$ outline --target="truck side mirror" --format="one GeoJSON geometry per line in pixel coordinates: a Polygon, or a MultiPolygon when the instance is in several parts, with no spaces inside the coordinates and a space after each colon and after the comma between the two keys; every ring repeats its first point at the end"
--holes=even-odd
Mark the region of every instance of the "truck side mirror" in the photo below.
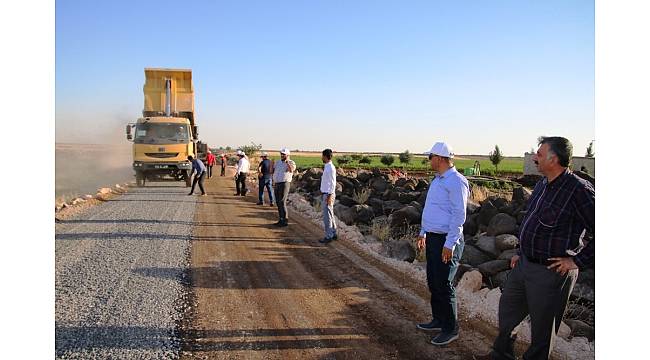
{"type": "Polygon", "coordinates": [[[198,126],[193,126],[193,132],[195,140],[197,137],[198,139],[198,126]]]}
{"type": "Polygon", "coordinates": [[[127,140],[132,140],[133,138],[131,132],[131,125],[127,125],[126,128],[126,134],[127,140]]]}
{"type": "Polygon", "coordinates": [[[131,134],[127,134],[127,140],[133,140],[133,138],[131,134]]]}

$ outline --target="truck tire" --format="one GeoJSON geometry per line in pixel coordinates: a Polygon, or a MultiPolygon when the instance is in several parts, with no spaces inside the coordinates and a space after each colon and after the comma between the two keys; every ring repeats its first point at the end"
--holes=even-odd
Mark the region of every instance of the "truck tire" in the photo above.
{"type": "Polygon", "coordinates": [[[188,171],[186,169],[184,175],[186,187],[191,187],[191,179],[188,171]]]}
{"type": "Polygon", "coordinates": [[[137,172],[136,175],[136,183],[137,187],[143,187],[145,184],[145,177],[143,173],[141,172],[137,172]]]}

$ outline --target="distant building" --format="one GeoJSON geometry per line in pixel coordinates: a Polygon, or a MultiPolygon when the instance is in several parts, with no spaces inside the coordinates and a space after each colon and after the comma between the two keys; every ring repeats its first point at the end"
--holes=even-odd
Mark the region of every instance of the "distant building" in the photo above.
{"type": "MultiPolygon", "coordinates": [[[[572,157],[570,168],[573,170],[579,170],[583,167],[587,169],[588,174],[595,178],[595,158],[579,157],[572,157]]],[[[524,153],[524,175],[540,175],[532,159],[533,154],[529,153],[524,153]]]]}

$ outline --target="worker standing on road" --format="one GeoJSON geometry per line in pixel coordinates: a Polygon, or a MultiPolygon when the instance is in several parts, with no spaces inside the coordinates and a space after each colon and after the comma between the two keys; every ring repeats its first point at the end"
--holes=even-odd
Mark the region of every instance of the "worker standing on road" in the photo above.
{"type": "Polygon", "coordinates": [[[209,180],[212,176],[212,169],[215,163],[216,159],[214,153],[213,155],[209,149],[207,152],[206,160],[207,162],[207,172],[208,178],[209,180]]]}
{"type": "Polygon", "coordinates": [[[273,165],[266,152],[263,152],[261,155],[262,160],[258,167],[258,175],[259,199],[257,205],[263,205],[264,191],[265,187],[268,193],[270,206],[274,206],[274,196],[272,188],[272,169],[273,165]]]}
{"type": "Polygon", "coordinates": [[[296,168],[295,162],[289,158],[291,152],[284,147],[280,152],[281,159],[276,161],[272,170],[273,175],[272,179],[274,184],[275,198],[279,214],[279,221],[274,225],[281,226],[288,226],[288,216],[286,207],[286,203],[290,188],[293,174],[296,168]]]}
{"type": "Polygon", "coordinates": [[[222,152],[221,157],[221,172],[220,176],[225,176],[225,171],[227,163],[227,158],[224,152],[223,154],[222,152]]]}
{"type": "Polygon", "coordinates": [[[464,247],[463,227],[466,217],[466,211],[469,188],[467,179],[457,171],[452,162],[454,156],[449,146],[443,142],[436,142],[428,152],[431,168],[436,174],[429,187],[422,216],[421,231],[417,241],[418,249],[426,248],[427,271],[427,281],[431,296],[432,319],[429,323],[417,324],[416,328],[427,331],[437,330],[441,332],[431,340],[432,344],[442,346],[450,343],[459,337],[459,328],[457,318],[457,307],[455,289],[453,283],[454,279],[464,247]]]}
{"type": "Polygon", "coordinates": [[[246,196],[247,192],[246,183],[246,178],[248,173],[250,169],[250,164],[248,159],[246,155],[242,150],[238,150],[236,154],[240,157],[237,165],[235,177],[236,187],[236,192],[235,196],[246,196]]]}
{"type": "Polygon", "coordinates": [[[519,229],[519,248],[510,261],[511,270],[506,281],[500,298],[498,319],[499,333],[489,354],[474,357],[478,359],[511,359],[515,357],[513,349],[520,323],[530,314],[531,344],[523,355],[523,359],[548,359],[550,355],[580,269],[593,265],[595,258],[595,245],[592,240],[585,246],[583,239],[586,232],[595,233],[595,190],[591,184],[568,169],[571,162],[573,146],[565,137],[540,137],[539,148],[532,158],[539,172],[544,176],[536,185],[528,201],[526,214],[519,229]]]}
{"type": "Polygon", "coordinates": [[[335,199],[336,181],[336,169],[332,162],[332,149],[325,149],[322,153],[322,160],[325,165],[321,180],[320,190],[322,194],[321,207],[322,207],[325,236],[320,242],[326,244],[337,239],[336,228],[336,224],[334,218],[334,212],[333,207],[335,199]]]}
{"type": "Polygon", "coordinates": [[[193,195],[197,181],[203,196],[207,195],[204,189],[203,183],[206,172],[206,167],[200,159],[194,159],[191,155],[186,158],[192,163],[192,172],[189,176],[193,175],[194,173],[194,177],[190,193],[187,195],[193,195]]]}

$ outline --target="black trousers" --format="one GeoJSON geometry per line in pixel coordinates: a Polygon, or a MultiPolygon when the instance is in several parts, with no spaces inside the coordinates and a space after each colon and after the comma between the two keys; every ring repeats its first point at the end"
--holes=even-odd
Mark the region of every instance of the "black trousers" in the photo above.
{"type": "Polygon", "coordinates": [[[206,172],[204,171],[199,176],[195,175],[194,178],[192,185],[190,194],[193,194],[197,183],[197,181],[202,194],[205,194],[204,186],[203,185],[206,172]]]}
{"type": "Polygon", "coordinates": [[[225,165],[222,165],[221,167],[221,171],[220,176],[225,176],[225,167],[226,169],[225,165]]]}
{"type": "Polygon", "coordinates": [[[274,184],[275,199],[279,214],[279,221],[283,223],[288,222],[288,215],[286,207],[286,204],[291,184],[291,182],[280,182],[274,184]]]}
{"type": "Polygon", "coordinates": [[[213,165],[209,165],[208,164],[207,169],[208,178],[211,178],[212,176],[212,169],[213,165]]]}
{"type": "Polygon", "coordinates": [[[523,355],[523,359],[531,360],[536,359],[548,359],[552,350],[555,337],[558,331],[570,296],[578,276],[578,270],[574,269],[562,275],[553,270],[549,270],[545,265],[530,262],[523,255],[509,274],[502,293],[499,304],[499,334],[493,344],[492,359],[515,359],[513,347],[521,321],[530,314],[531,324],[531,344],[523,355]]]}
{"type": "Polygon", "coordinates": [[[239,195],[245,196],[247,192],[246,183],[246,181],[247,173],[240,173],[236,179],[236,194],[239,195]]]}
{"type": "Polygon", "coordinates": [[[441,321],[441,332],[450,333],[458,333],[457,314],[457,305],[455,289],[453,282],[457,271],[464,247],[464,238],[455,246],[451,260],[447,263],[443,263],[441,257],[443,248],[447,234],[438,234],[428,232],[426,236],[427,281],[429,290],[431,294],[431,302],[432,318],[441,321]]]}

